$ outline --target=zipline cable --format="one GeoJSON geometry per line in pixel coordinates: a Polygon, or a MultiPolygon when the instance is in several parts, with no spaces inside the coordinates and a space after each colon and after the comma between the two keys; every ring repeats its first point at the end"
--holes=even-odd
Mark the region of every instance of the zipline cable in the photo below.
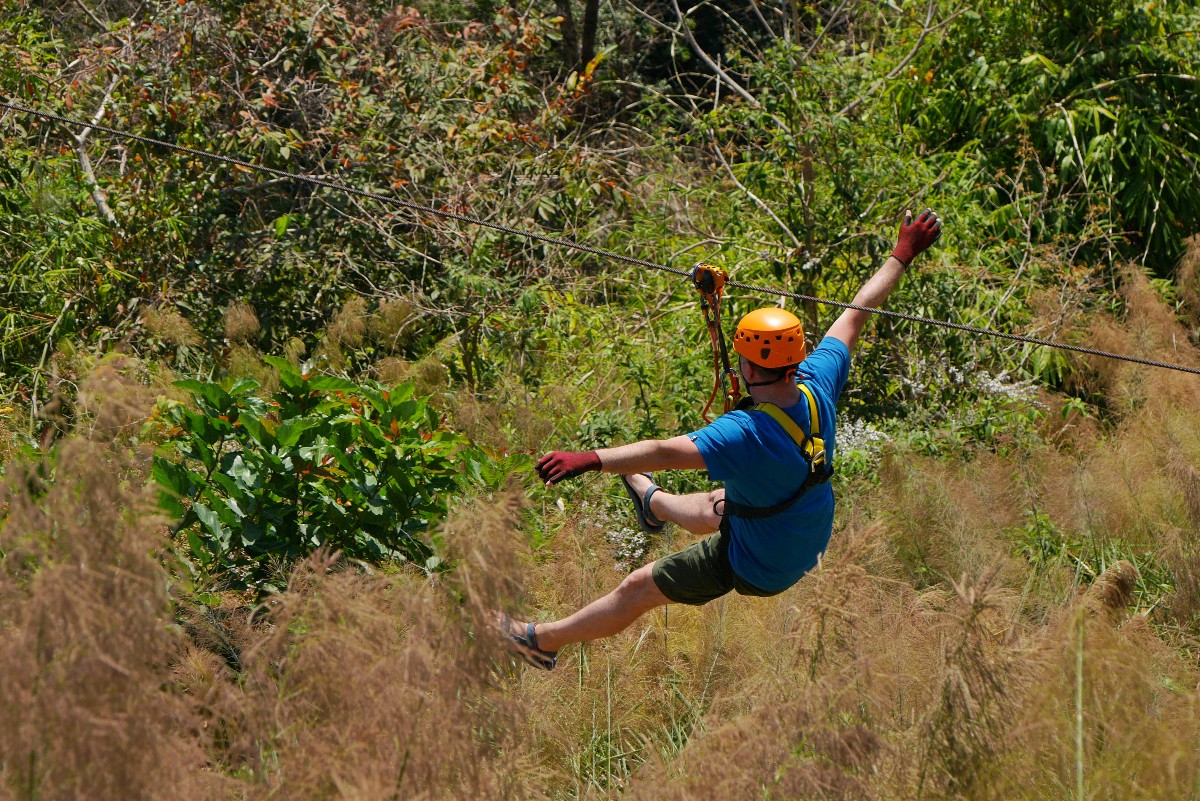
{"type": "MultiPolygon", "coordinates": [[[[129,132],[92,122],[78,120],[0,100],[0,108],[73,127],[91,129],[136,142],[238,167],[345,193],[414,211],[429,214],[576,251],[649,269],[690,277],[691,272],[560,238],[520,229],[466,215],[421,204],[323,179],[256,164],[233,157],[200,150],[129,132]]],[[[1013,334],[985,328],[827,299],[730,280],[725,285],[746,291],[869,313],[915,323],[931,325],[981,336],[986,336],[1198,375],[1200,369],[1177,364],[1142,358],[1035,337],[1013,334]]]]}

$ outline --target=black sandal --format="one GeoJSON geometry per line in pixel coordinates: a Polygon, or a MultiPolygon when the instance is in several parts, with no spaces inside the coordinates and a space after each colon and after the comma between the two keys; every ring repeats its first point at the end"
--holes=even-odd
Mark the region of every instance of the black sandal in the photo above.
{"type": "Polygon", "coordinates": [[[650,511],[650,500],[654,493],[661,488],[653,482],[653,475],[649,473],[642,474],[651,480],[651,484],[642,495],[635,491],[628,481],[626,476],[622,474],[621,479],[627,493],[633,502],[641,529],[648,534],[657,534],[662,532],[665,526],[665,522],[661,520],[650,511]]]}
{"type": "Polygon", "coordinates": [[[542,650],[538,647],[535,631],[535,622],[528,622],[524,635],[512,633],[511,618],[506,614],[502,614],[500,621],[500,632],[509,650],[528,664],[536,668],[547,671],[551,670],[556,666],[557,658],[557,652],[549,652],[542,650]]]}

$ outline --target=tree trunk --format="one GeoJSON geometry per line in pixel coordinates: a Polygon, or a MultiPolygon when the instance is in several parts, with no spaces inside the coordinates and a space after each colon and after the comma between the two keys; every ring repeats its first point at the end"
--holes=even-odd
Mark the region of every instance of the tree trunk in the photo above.
{"type": "Polygon", "coordinates": [[[562,17],[561,30],[561,47],[564,65],[568,71],[575,70],[579,57],[579,42],[570,0],[555,0],[558,15],[562,17]]]}
{"type": "Polygon", "coordinates": [[[599,0],[586,0],[584,15],[582,38],[580,53],[579,67],[581,71],[595,56],[595,45],[598,21],[599,0]]]}

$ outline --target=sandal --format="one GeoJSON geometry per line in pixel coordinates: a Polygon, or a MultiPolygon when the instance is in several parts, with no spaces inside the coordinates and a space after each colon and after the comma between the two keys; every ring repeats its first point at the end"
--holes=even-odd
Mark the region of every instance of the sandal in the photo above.
{"type": "Polygon", "coordinates": [[[500,632],[509,650],[528,664],[536,668],[547,671],[551,670],[556,666],[557,658],[557,652],[549,652],[542,650],[538,647],[535,631],[535,622],[528,622],[524,636],[512,633],[511,618],[506,614],[502,614],[499,622],[500,632]]]}
{"type": "Polygon", "coordinates": [[[627,493],[634,504],[640,527],[646,534],[657,534],[663,531],[666,524],[650,511],[650,500],[654,493],[661,488],[653,482],[653,475],[649,473],[642,474],[651,480],[651,484],[643,495],[634,490],[628,481],[626,476],[622,475],[621,479],[627,493]]]}

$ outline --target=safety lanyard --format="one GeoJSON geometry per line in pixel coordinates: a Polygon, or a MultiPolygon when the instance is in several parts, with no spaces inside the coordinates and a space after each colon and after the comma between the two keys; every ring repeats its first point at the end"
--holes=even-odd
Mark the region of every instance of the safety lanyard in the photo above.
{"type": "Polygon", "coordinates": [[[724,413],[736,408],[741,397],[738,375],[731,365],[721,327],[720,312],[721,297],[727,276],[722,269],[698,262],[689,274],[693,284],[701,295],[701,307],[713,350],[714,380],[713,390],[701,414],[706,423],[711,421],[708,413],[724,383],[727,388],[724,394],[724,413]]]}

